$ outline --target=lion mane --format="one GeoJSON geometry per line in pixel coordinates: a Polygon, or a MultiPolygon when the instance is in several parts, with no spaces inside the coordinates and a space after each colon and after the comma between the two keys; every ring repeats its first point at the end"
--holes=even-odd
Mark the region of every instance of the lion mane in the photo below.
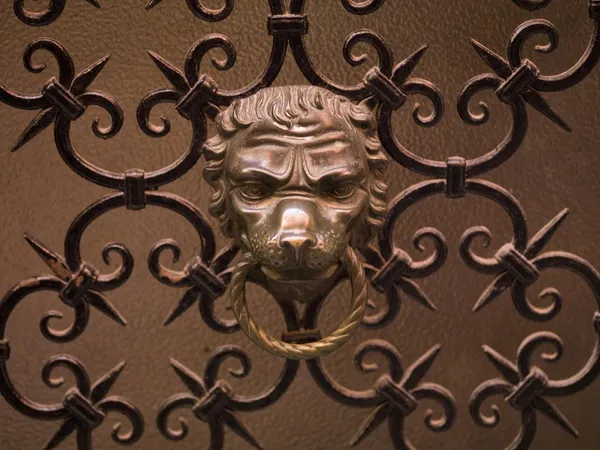
{"type": "Polygon", "coordinates": [[[228,237],[235,237],[234,224],[228,213],[224,179],[224,165],[229,139],[239,131],[258,121],[270,120],[287,127],[292,127],[301,116],[312,110],[325,110],[335,117],[340,118],[349,129],[363,134],[365,138],[365,148],[369,169],[368,185],[369,207],[363,225],[356,228],[350,239],[350,244],[359,249],[364,247],[384,223],[387,210],[387,185],[383,178],[387,167],[387,160],[377,135],[377,123],[370,109],[365,105],[353,103],[348,99],[320,87],[300,85],[270,88],[266,88],[251,96],[236,100],[216,117],[216,135],[206,141],[203,147],[203,153],[207,161],[203,171],[203,177],[214,190],[209,207],[209,212],[219,220],[222,232],[228,237]]]}

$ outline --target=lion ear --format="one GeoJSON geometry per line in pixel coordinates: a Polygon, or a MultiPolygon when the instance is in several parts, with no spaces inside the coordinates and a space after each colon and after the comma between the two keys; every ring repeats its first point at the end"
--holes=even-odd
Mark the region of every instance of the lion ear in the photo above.
{"type": "Polygon", "coordinates": [[[374,112],[377,107],[379,103],[379,101],[376,96],[370,96],[360,102],[359,103],[360,106],[364,106],[373,112],[374,112]]]}

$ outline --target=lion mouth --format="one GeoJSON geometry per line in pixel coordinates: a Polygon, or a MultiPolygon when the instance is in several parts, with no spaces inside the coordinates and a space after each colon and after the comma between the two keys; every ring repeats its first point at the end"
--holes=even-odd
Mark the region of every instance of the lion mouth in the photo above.
{"type": "Polygon", "coordinates": [[[269,278],[278,281],[291,283],[301,281],[323,281],[332,277],[340,266],[340,263],[334,263],[326,269],[319,271],[300,269],[277,271],[261,265],[262,272],[269,278]]]}

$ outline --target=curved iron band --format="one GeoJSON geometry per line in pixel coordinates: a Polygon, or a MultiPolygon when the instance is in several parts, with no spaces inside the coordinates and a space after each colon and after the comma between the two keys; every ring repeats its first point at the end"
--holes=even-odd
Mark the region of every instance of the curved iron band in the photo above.
{"type": "MultiPolygon", "coordinates": [[[[340,384],[331,376],[322,363],[321,359],[318,357],[307,361],[307,367],[311,375],[317,384],[325,394],[337,402],[347,406],[367,408],[376,406],[382,401],[382,397],[374,388],[360,391],[345,387],[340,384]]],[[[371,372],[371,367],[365,362],[366,356],[373,353],[378,354],[384,357],[387,364],[389,377],[395,382],[398,383],[404,374],[400,355],[397,349],[392,345],[386,341],[373,339],[362,343],[357,348],[354,355],[354,363],[358,370],[364,373],[371,372]]],[[[316,326],[316,315],[310,314],[315,319],[310,321],[316,326]]]]}
{"type": "Polygon", "coordinates": [[[217,9],[210,8],[205,6],[200,3],[200,0],[186,0],[188,7],[193,14],[202,19],[209,22],[216,22],[221,21],[225,19],[232,13],[234,6],[234,0],[225,0],[224,4],[221,8],[217,9]]]}
{"type": "MultiPolygon", "coordinates": [[[[228,105],[235,100],[254,94],[261,89],[269,86],[274,82],[282,67],[286,56],[288,39],[284,36],[274,35],[273,42],[268,64],[260,75],[245,87],[233,90],[225,90],[218,87],[215,92],[210,93],[208,100],[212,103],[222,106],[228,105]]],[[[236,52],[234,44],[227,36],[220,34],[211,34],[197,41],[189,51],[185,63],[185,73],[188,84],[193,88],[200,78],[199,68],[203,57],[210,49],[221,48],[226,54],[226,60],[212,60],[213,66],[219,70],[229,70],[236,62],[236,52]]]]}
{"type": "Polygon", "coordinates": [[[187,380],[186,384],[188,388],[192,390],[193,395],[185,393],[175,395],[166,400],[159,408],[157,419],[157,425],[160,431],[169,440],[181,440],[187,435],[188,426],[184,418],[179,418],[180,424],[179,430],[168,426],[169,417],[176,408],[186,407],[196,409],[201,404],[209,400],[215,390],[220,391],[221,399],[219,406],[212,409],[210,413],[197,415],[201,420],[208,423],[211,430],[211,448],[222,448],[223,443],[221,434],[212,426],[216,423],[227,425],[253,446],[262,448],[249,430],[234,415],[234,411],[252,411],[268,407],[277,401],[287,390],[295,378],[301,362],[297,360],[285,359],[284,368],[274,386],[257,395],[249,396],[235,396],[233,389],[225,382],[217,379],[222,363],[230,358],[236,358],[241,365],[241,369],[229,370],[230,374],[238,378],[246,377],[250,373],[251,367],[251,361],[244,350],[234,345],[227,345],[218,349],[216,353],[212,354],[205,365],[204,374],[202,379],[185,366],[175,360],[171,360],[171,364],[181,378],[187,380]]]}
{"type": "MultiPolygon", "coordinates": [[[[186,421],[180,417],[181,430],[175,430],[168,426],[169,418],[172,413],[177,409],[186,407],[193,408],[198,401],[198,398],[191,394],[183,393],[185,394],[175,394],[168,398],[159,406],[156,421],[157,428],[164,437],[170,440],[177,441],[184,439],[188,433],[188,426],[186,421]]],[[[210,422],[211,432],[211,446],[208,448],[214,448],[218,449],[222,448],[224,440],[224,433],[223,425],[217,420],[210,422]],[[217,424],[216,431],[213,427],[217,424]]]]}
{"type": "MultiPolygon", "coordinates": [[[[21,395],[12,383],[7,372],[7,360],[0,358],[0,393],[12,407],[24,415],[38,419],[51,420],[67,416],[68,412],[62,403],[46,405],[34,402],[21,395]]],[[[22,299],[33,293],[47,290],[58,292],[64,287],[65,283],[56,277],[46,276],[25,279],[8,292],[0,304],[0,340],[4,338],[6,325],[12,312],[22,299]]],[[[75,321],[72,327],[73,331],[69,336],[69,341],[73,340],[83,332],[87,324],[88,314],[76,313],[75,321]]],[[[78,368],[73,372],[76,377],[78,386],[85,391],[87,375],[84,377],[79,375],[86,373],[78,368]]],[[[87,389],[89,392],[89,380],[87,380],[87,389]]]]}
{"type": "MultiPolygon", "coordinates": [[[[445,193],[447,180],[437,179],[422,182],[414,185],[404,191],[391,202],[387,219],[379,236],[379,245],[382,256],[387,260],[392,256],[394,250],[393,235],[396,222],[402,213],[409,207],[421,200],[436,194],[445,193]]],[[[465,183],[465,191],[488,198],[500,204],[510,216],[513,226],[513,238],[512,242],[516,249],[523,251],[527,243],[527,229],[524,211],[514,196],[503,188],[493,183],[483,180],[473,180],[467,179],[465,183]]],[[[494,258],[484,258],[474,255],[466,245],[461,250],[461,254],[469,266],[485,273],[498,273],[503,270],[502,264],[494,258]]],[[[438,269],[444,261],[440,256],[441,242],[435,241],[437,245],[433,255],[421,262],[414,263],[407,269],[406,276],[424,276],[424,272],[428,274],[438,269]]]]}
{"type": "Polygon", "coordinates": [[[66,0],[49,0],[49,4],[44,10],[37,12],[30,11],[25,8],[25,0],[14,0],[14,4],[13,8],[15,16],[24,23],[31,26],[44,26],[53,23],[62,13],[66,5],[66,0]]]}
{"type": "MultiPolygon", "coordinates": [[[[492,405],[492,416],[488,416],[482,413],[481,409],[484,403],[489,397],[497,395],[507,396],[513,391],[514,387],[509,383],[500,379],[493,379],[483,383],[476,388],[469,399],[469,408],[470,414],[475,423],[483,427],[491,428],[496,426],[500,421],[500,413],[499,409],[496,405],[492,405]]],[[[527,406],[521,412],[521,427],[518,434],[506,448],[506,450],[513,450],[528,449],[531,445],[535,437],[537,429],[537,417],[535,411],[532,406],[527,406]]]]}
{"type": "MultiPolygon", "coordinates": [[[[272,405],[287,391],[295,378],[300,366],[300,361],[292,359],[285,359],[284,366],[273,386],[260,394],[254,395],[237,395],[232,392],[227,404],[227,408],[233,411],[240,411],[247,412],[259,410],[272,405]]],[[[237,378],[242,378],[249,375],[251,368],[251,361],[246,352],[242,349],[233,345],[229,345],[221,348],[207,360],[204,372],[204,381],[208,389],[212,388],[216,384],[219,371],[223,362],[230,358],[236,358],[242,366],[242,370],[229,372],[237,378]]]]}
{"type": "MultiPolygon", "coordinates": [[[[11,289],[7,293],[0,304],[0,340],[5,332],[5,328],[9,318],[16,305],[25,297],[34,292],[42,290],[50,290],[60,293],[62,289],[66,286],[65,282],[53,276],[39,276],[23,280],[11,289]]],[[[45,314],[40,322],[40,330],[43,336],[47,339],[54,342],[61,343],[71,342],[82,334],[86,327],[89,320],[89,304],[85,301],[80,301],[69,307],[74,308],[74,318],[72,323],[66,328],[59,330],[54,329],[49,326],[52,319],[62,319],[63,315],[56,311],[50,311],[45,314]]]]}
{"type": "Polygon", "coordinates": [[[384,4],[385,0],[370,0],[364,1],[346,0],[342,0],[342,4],[346,10],[355,15],[367,15],[373,13],[378,9],[384,4]]]}
{"type": "Polygon", "coordinates": [[[544,8],[550,4],[552,0],[512,0],[516,5],[522,8],[530,11],[534,11],[539,10],[544,8]]]}
{"type": "MultiPolygon", "coordinates": [[[[198,398],[190,394],[175,394],[164,401],[159,407],[159,411],[156,421],[157,427],[162,435],[166,438],[173,441],[178,441],[183,439],[187,436],[189,428],[185,419],[180,418],[180,429],[176,430],[168,426],[168,421],[171,414],[176,410],[180,408],[192,408],[198,403],[198,398]]],[[[217,418],[208,421],[210,432],[210,443],[207,448],[210,450],[220,450],[224,448],[225,431],[223,422],[217,418]]]]}
{"type": "MultiPolygon", "coordinates": [[[[507,190],[496,184],[485,180],[467,180],[465,185],[466,192],[470,192],[487,198],[499,204],[508,214],[511,220],[513,227],[513,237],[511,242],[515,249],[521,252],[525,250],[528,239],[528,231],[525,213],[522,207],[515,197],[507,190]]],[[[487,240],[483,243],[487,246],[489,244],[490,236],[488,229],[483,230],[479,227],[473,227],[465,232],[460,249],[460,253],[463,260],[469,267],[482,273],[489,274],[497,274],[503,271],[504,267],[500,261],[493,257],[489,258],[481,257],[477,255],[471,250],[470,245],[474,238],[480,235],[484,235],[487,240]]]]}
{"type": "MultiPolygon", "coordinates": [[[[155,191],[145,192],[145,200],[147,205],[159,206],[176,212],[193,225],[200,239],[202,247],[201,258],[206,262],[211,260],[215,253],[215,241],[213,232],[210,226],[199,209],[190,202],[174,194],[155,191]]],[[[70,226],[64,244],[66,261],[71,270],[76,270],[82,262],[81,253],[81,243],[82,235],[90,224],[100,216],[107,212],[117,208],[126,206],[125,194],[120,192],[107,195],[94,203],[76,217],[70,226]]],[[[99,275],[97,280],[91,285],[91,289],[98,290],[110,290],[122,285],[128,279],[134,261],[128,251],[128,257],[123,259],[123,266],[111,275],[99,275]]]]}
{"type": "Polygon", "coordinates": [[[306,344],[296,344],[283,342],[267,334],[253,319],[247,307],[245,296],[245,283],[249,270],[258,263],[250,253],[246,254],[233,271],[230,287],[230,303],[235,316],[241,328],[251,340],[264,349],[275,355],[293,359],[309,359],[328,354],[336,350],[353,336],[360,326],[367,305],[367,281],[362,265],[354,251],[349,246],[345,253],[344,258],[350,277],[353,293],[350,314],[331,335],[319,341],[306,344]]]}
{"type": "MultiPolygon", "coordinates": [[[[560,380],[549,380],[543,392],[543,396],[561,396],[572,395],[581,391],[589,386],[597,377],[600,370],[600,315],[597,311],[593,323],[597,336],[593,351],[585,365],[576,375],[560,380]]],[[[560,251],[544,253],[531,261],[539,271],[550,268],[566,269],[574,273],[583,279],[593,292],[599,312],[600,310],[600,273],[587,261],[573,254],[560,251]]],[[[549,343],[555,346],[557,350],[557,356],[551,360],[557,361],[562,353],[562,342],[555,335],[525,340],[521,345],[518,352],[518,367],[521,377],[531,372],[533,353],[537,347],[545,343],[549,343]]],[[[519,312],[531,320],[531,314],[525,315],[521,311],[532,307],[526,295],[526,288],[523,284],[515,282],[512,289],[513,299],[519,312]]],[[[560,310],[560,302],[558,307],[550,305],[556,309],[560,310]]]]}
{"type": "MultiPolygon", "coordinates": [[[[40,11],[30,11],[25,8],[25,0],[14,0],[13,9],[15,16],[20,20],[27,25],[39,27],[50,25],[60,17],[66,5],[67,0],[48,0],[48,6],[40,11]]],[[[91,5],[97,8],[101,8],[97,0],[87,0],[91,5]]]]}
{"type": "MultiPolygon", "coordinates": [[[[121,431],[122,426],[121,422],[117,422],[113,427],[111,434],[111,438],[115,443],[123,445],[131,445],[137,442],[143,434],[145,426],[144,420],[141,411],[132,403],[128,400],[120,396],[114,395],[100,400],[95,406],[105,413],[114,412],[119,413],[126,417],[131,423],[130,431],[126,432],[121,431]]],[[[79,429],[78,432],[88,432],[91,436],[91,430],[83,430],[79,429]]],[[[92,448],[91,441],[86,447],[81,448],[92,448]]]]}
{"type": "MultiPolygon", "coordinates": [[[[424,421],[425,425],[433,432],[441,432],[450,429],[456,421],[456,410],[455,401],[448,390],[438,385],[431,383],[423,383],[420,387],[413,390],[412,393],[417,400],[425,399],[436,400],[442,406],[443,412],[443,416],[438,419],[433,419],[433,410],[428,410],[425,416],[424,421]]],[[[407,417],[400,409],[387,407],[391,409],[388,421],[388,430],[390,439],[395,449],[416,449],[405,435],[405,425],[407,417]]]]}
{"type": "MultiPolygon", "coordinates": [[[[539,91],[552,92],[566,90],[578,84],[590,74],[600,59],[600,15],[593,17],[594,27],[590,40],[583,54],[574,66],[560,74],[549,76],[539,75],[532,85],[532,89],[539,91]]],[[[549,42],[546,46],[536,46],[537,51],[543,53],[550,53],[557,48],[559,40],[558,30],[552,23],[546,20],[537,19],[525,22],[518,27],[511,37],[508,47],[508,60],[513,70],[517,69],[525,59],[522,55],[524,47],[529,39],[535,35],[542,34],[548,38],[549,42]]]]}
{"type": "MultiPolygon", "coordinates": [[[[421,200],[436,194],[445,192],[446,180],[430,180],[416,184],[405,190],[390,202],[388,209],[388,215],[379,235],[378,242],[382,257],[387,260],[392,256],[394,249],[393,234],[396,222],[404,211],[414,204],[421,200]]],[[[406,275],[416,277],[425,276],[424,272],[429,273],[435,272],[443,263],[445,258],[439,257],[447,253],[444,251],[445,243],[442,241],[433,237],[436,248],[434,254],[423,261],[411,264],[411,267],[407,268],[406,275]]]]}
{"type": "MultiPolygon", "coordinates": [[[[33,64],[32,60],[33,54],[40,50],[45,50],[52,54],[56,60],[59,69],[58,82],[63,86],[71,86],[75,76],[75,71],[73,61],[66,49],[59,43],[53,39],[45,38],[40,38],[31,42],[26,48],[23,55],[23,62],[26,70],[32,73],[40,73],[46,68],[46,64],[36,65],[33,64]]],[[[10,106],[21,109],[43,109],[52,106],[51,102],[42,94],[25,94],[14,91],[6,87],[0,82],[0,102],[6,103],[10,106]]]]}
{"type": "MultiPolygon", "coordinates": [[[[477,176],[494,169],[506,161],[517,151],[524,139],[528,128],[528,118],[525,103],[522,98],[518,97],[509,104],[513,118],[511,128],[502,142],[486,154],[467,161],[466,168],[469,176],[477,176]]],[[[431,160],[414,154],[400,143],[393,132],[392,121],[393,109],[388,105],[382,104],[378,112],[379,136],[383,146],[391,157],[402,166],[414,172],[431,177],[438,177],[445,176],[447,171],[447,162],[431,160]]],[[[489,110],[486,103],[480,102],[483,113],[477,116],[469,110],[468,104],[473,96],[485,89],[495,90],[501,86],[503,80],[495,75],[485,74],[473,78],[464,86],[459,96],[458,105],[459,114],[464,121],[472,125],[481,125],[489,120],[489,110]]],[[[426,85],[414,81],[405,83],[403,90],[408,94],[418,94],[427,95],[434,103],[434,110],[433,115],[441,117],[443,103],[436,101],[437,97],[432,95],[431,91],[426,89],[426,85]]],[[[413,117],[418,111],[417,105],[413,117]]]]}
{"type": "MultiPolygon", "coordinates": [[[[345,96],[354,100],[362,100],[372,95],[370,88],[363,83],[359,83],[353,86],[343,86],[328,79],[318,70],[308,54],[303,35],[292,35],[288,37],[291,50],[298,67],[309,82],[314,85],[328,89],[337,94],[345,96]]],[[[393,57],[390,49],[382,36],[370,30],[360,30],[349,35],[343,45],[343,54],[346,62],[352,66],[358,66],[367,60],[366,55],[354,56],[352,51],[356,44],[361,42],[369,44],[376,50],[379,60],[378,68],[386,76],[391,76],[393,67],[393,57]]],[[[366,14],[373,12],[383,4],[383,0],[373,0],[357,4],[350,0],[343,0],[343,6],[349,11],[353,10],[366,14]]],[[[289,14],[304,14],[306,0],[290,0],[289,14]]]]}
{"type": "MultiPolygon", "coordinates": [[[[372,95],[371,88],[362,82],[352,86],[345,86],[336,83],[324,76],[316,67],[310,58],[307,51],[305,41],[303,36],[291,36],[289,39],[291,50],[298,66],[307,80],[313,85],[325,88],[337,94],[342,95],[356,101],[364,99],[372,95]]],[[[365,55],[356,56],[352,54],[353,48],[359,43],[367,43],[374,48],[377,52],[379,60],[378,67],[383,75],[390,77],[392,72],[392,54],[382,36],[370,30],[361,30],[350,34],[344,43],[343,50],[345,60],[352,66],[358,66],[367,60],[365,55]]]]}
{"type": "MultiPolygon", "coordinates": [[[[104,186],[112,189],[123,190],[125,185],[125,175],[104,170],[86,161],[73,147],[70,136],[71,121],[66,116],[61,114],[57,118],[55,125],[55,140],[60,155],[67,165],[78,174],[84,178],[98,185],[104,186]]],[[[187,152],[176,161],[167,167],[145,174],[144,181],[146,189],[154,189],[178,179],[193,167],[200,157],[201,153],[201,147],[206,137],[206,117],[202,114],[198,114],[192,120],[192,140],[187,152]]],[[[85,105],[98,105],[108,110],[113,120],[113,124],[122,122],[113,108],[116,102],[112,104],[106,97],[93,93],[84,93],[77,98],[85,105]]],[[[95,126],[96,134],[103,138],[110,137],[119,132],[112,127],[105,130],[99,130],[96,119],[95,126]]],[[[174,102],[175,98],[167,99],[174,102]]]]}

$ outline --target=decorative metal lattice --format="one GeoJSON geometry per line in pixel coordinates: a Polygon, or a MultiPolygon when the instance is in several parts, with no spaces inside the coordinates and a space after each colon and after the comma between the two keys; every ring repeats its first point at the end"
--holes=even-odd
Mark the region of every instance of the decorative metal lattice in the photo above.
{"type": "MultiPolygon", "coordinates": [[[[589,0],[588,8],[595,27],[587,49],[575,66],[559,75],[543,76],[534,63],[521,55],[525,43],[534,35],[545,35],[549,44],[535,48],[544,54],[556,49],[559,33],[553,24],[545,20],[529,20],[517,27],[510,39],[506,59],[474,40],[472,45],[493,72],[475,76],[465,84],[458,98],[458,113],[466,124],[481,125],[489,120],[488,106],[480,101],[478,113],[469,108],[474,94],[491,89],[512,112],[512,126],[503,141],[485,155],[470,160],[456,156],[440,162],[415,155],[399,142],[392,129],[392,113],[402,107],[413,94],[425,95],[433,104],[433,113],[424,116],[417,105],[412,114],[417,125],[432,128],[443,118],[444,102],[441,93],[431,82],[410,76],[427,49],[425,45],[397,65],[383,37],[370,30],[355,31],[346,39],[342,53],[349,65],[358,66],[365,60],[352,52],[357,43],[368,43],[378,52],[379,64],[367,71],[361,83],[353,86],[340,85],[322,75],[309,56],[303,38],[308,32],[308,17],[304,12],[306,0],[269,0],[268,34],[274,39],[268,64],[257,79],[238,90],[224,90],[208,75],[199,73],[200,62],[210,49],[221,48],[227,58],[211,61],[218,70],[229,70],[237,59],[233,41],[219,33],[203,37],[190,48],[182,71],[153,52],[150,56],[172,86],[151,92],[141,100],[137,113],[138,126],[150,137],[161,138],[169,133],[171,123],[163,116],[161,125],[150,123],[150,112],[157,104],[170,103],[192,124],[193,136],[187,152],[171,165],[149,173],[135,169],[115,174],[85,160],[70,142],[71,122],[80,119],[90,105],[99,106],[109,112],[112,124],[101,128],[97,119],[91,128],[96,136],[105,140],[119,133],[125,116],[113,97],[89,88],[107,61],[105,57],[76,75],[72,59],[61,44],[45,37],[31,42],[24,51],[25,69],[36,74],[45,68],[32,63],[32,54],[44,49],[58,61],[59,75],[49,80],[38,95],[23,95],[0,84],[0,101],[16,108],[40,111],[12,148],[19,149],[52,123],[59,155],[72,170],[90,182],[114,190],[89,206],[73,221],[67,233],[62,257],[27,235],[27,241],[52,270],[53,275],[26,278],[8,292],[0,304],[0,393],[13,408],[30,418],[60,421],[59,429],[44,448],[54,448],[69,435],[76,432],[79,449],[90,448],[93,431],[111,410],[123,413],[132,423],[127,434],[115,429],[112,438],[120,444],[134,444],[144,432],[142,413],[123,397],[106,396],[125,364],[120,364],[92,386],[82,362],[69,355],[53,356],[43,367],[43,381],[52,388],[62,383],[50,375],[57,366],[66,367],[78,381],[59,404],[41,404],[19,394],[9,375],[10,346],[4,330],[13,310],[23,298],[39,291],[53,291],[76,313],[73,323],[67,329],[55,330],[50,322],[61,314],[51,311],[43,317],[40,328],[44,338],[57,343],[71,342],[85,331],[92,306],[123,326],[126,322],[102,293],[122,286],[132,274],[133,258],[126,246],[111,242],[101,252],[106,265],[114,254],[122,261],[116,272],[104,274],[81,258],[81,237],[93,220],[118,207],[136,211],[153,204],[177,212],[193,225],[203,246],[200,254],[189,261],[182,272],[163,266],[158,258],[167,249],[177,261],[182,249],[170,238],[156,243],[149,253],[148,266],[155,279],[168,286],[188,289],[165,322],[170,323],[197,302],[203,319],[216,333],[234,333],[240,329],[235,322],[215,316],[214,301],[225,293],[238,249],[233,244],[217,252],[213,230],[199,209],[186,199],[160,189],[183,176],[201,159],[208,121],[214,119],[222,107],[274,83],[289,50],[308,82],[358,101],[366,101],[377,107],[378,135],[386,151],[400,165],[430,178],[406,189],[391,201],[386,222],[377,242],[363,254],[372,288],[386,295],[386,309],[363,318],[364,327],[384,327],[396,318],[400,303],[399,290],[433,311],[433,304],[414,280],[431,275],[445,263],[448,249],[443,235],[437,229],[423,228],[413,238],[417,247],[429,239],[436,249],[426,258],[417,262],[393,243],[394,225],[403,212],[418,201],[437,194],[456,199],[471,194],[486,197],[501,205],[512,220],[513,238],[490,259],[477,255],[471,247],[476,238],[489,245],[491,234],[485,227],[472,227],[464,233],[459,247],[463,261],[473,270],[496,277],[474,305],[478,311],[509,288],[516,310],[529,321],[545,322],[559,314],[563,298],[553,287],[539,294],[552,300],[545,309],[531,304],[526,291],[546,268],[563,268],[578,274],[591,288],[600,307],[600,274],[583,258],[563,251],[541,252],[569,212],[565,209],[530,239],[523,209],[516,198],[498,184],[477,178],[504,163],[517,151],[527,134],[529,105],[566,130],[570,128],[543,97],[542,93],[566,90],[583,80],[600,59],[600,0],[589,0]]],[[[392,443],[397,448],[413,448],[404,433],[404,422],[423,398],[436,400],[444,411],[439,419],[428,413],[424,424],[435,432],[450,429],[456,418],[456,403],[451,393],[440,385],[423,381],[441,348],[437,344],[404,371],[396,348],[383,340],[367,340],[355,352],[356,367],[366,372],[365,356],[376,352],[389,362],[389,373],[380,377],[371,390],[353,391],[336,382],[317,358],[306,362],[312,377],[325,394],[344,405],[372,410],[351,445],[359,443],[387,419],[392,443]]],[[[596,312],[591,323],[599,337],[586,365],[569,379],[553,380],[530,362],[541,344],[551,344],[557,352],[541,356],[548,361],[558,361],[564,348],[557,334],[541,331],[528,336],[520,345],[515,363],[486,346],[485,354],[503,377],[483,382],[470,397],[470,414],[477,424],[491,428],[500,422],[497,408],[490,417],[481,411],[482,403],[492,395],[501,395],[522,417],[521,431],[507,449],[527,449],[536,437],[536,413],[541,412],[574,436],[578,432],[547,398],[573,395],[593,383],[600,368],[600,312],[596,312]]],[[[251,358],[237,345],[219,347],[208,359],[202,378],[174,359],[171,364],[189,391],[169,397],[158,410],[157,426],[166,439],[179,440],[186,436],[187,424],[172,430],[166,422],[176,408],[187,407],[211,429],[210,448],[223,448],[226,425],[257,449],[261,443],[235,414],[266,408],[278,400],[292,383],[302,362],[287,359],[275,385],[255,397],[239,397],[217,374],[222,362],[233,357],[243,365],[238,377],[248,375],[251,358]]],[[[283,340],[298,343],[318,340],[317,319],[326,294],[299,314],[292,306],[280,304],[288,327],[283,340]]],[[[58,19],[67,0],[51,0],[45,12],[27,11],[22,0],[14,0],[15,15],[27,25],[44,26],[58,19]]],[[[190,10],[199,18],[212,22],[226,19],[234,7],[234,0],[227,0],[219,11],[204,7],[197,1],[187,0],[190,10]]],[[[376,11],[385,1],[341,1],[351,14],[363,15],[376,11]]],[[[533,11],[545,7],[552,0],[512,0],[521,7],[533,11]]],[[[151,0],[145,8],[152,9],[161,0],[151,0]]],[[[101,6],[94,0],[86,0],[95,7],[101,6]]]]}

